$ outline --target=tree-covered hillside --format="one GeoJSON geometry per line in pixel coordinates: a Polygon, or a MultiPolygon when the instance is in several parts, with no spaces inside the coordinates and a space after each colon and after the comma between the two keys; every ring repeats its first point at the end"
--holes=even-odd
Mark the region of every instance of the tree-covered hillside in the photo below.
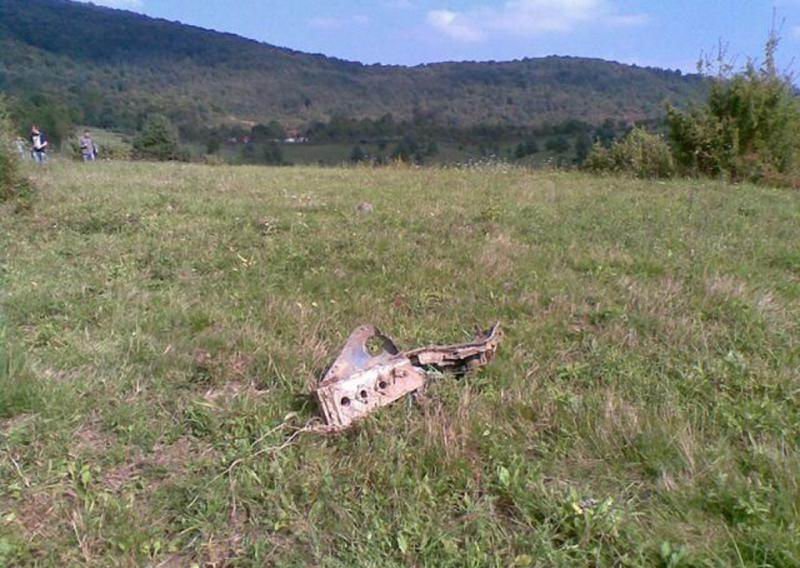
{"type": "Polygon", "coordinates": [[[413,67],[366,65],[284,49],[234,36],[112,9],[64,0],[0,0],[0,88],[30,105],[43,105],[43,100],[60,103],[75,122],[129,129],[140,127],[146,115],[156,112],[169,116],[185,132],[195,127],[224,123],[265,123],[276,119],[291,127],[338,116],[377,118],[391,112],[399,120],[421,115],[441,125],[460,128],[478,124],[533,125],[576,119],[597,124],[608,118],[633,121],[661,116],[666,100],[680,104],[697,97],[706,85],[702,79],[672,71],[631,66],[600,60],[565,57],[551,57],[499,63],[443,63],[413,67]]]}

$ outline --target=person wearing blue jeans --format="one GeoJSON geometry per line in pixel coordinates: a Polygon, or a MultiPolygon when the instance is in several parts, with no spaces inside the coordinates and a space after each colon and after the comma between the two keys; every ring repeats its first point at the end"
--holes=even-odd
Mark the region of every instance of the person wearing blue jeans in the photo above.
{"type": "Polygon", "coordinates": [[[45,133],[40,130],[37,125],[33,125],[31,132],[32,156],[35,162],[40,165],[47,162],[47,155],[48,141],[45,133]]]}

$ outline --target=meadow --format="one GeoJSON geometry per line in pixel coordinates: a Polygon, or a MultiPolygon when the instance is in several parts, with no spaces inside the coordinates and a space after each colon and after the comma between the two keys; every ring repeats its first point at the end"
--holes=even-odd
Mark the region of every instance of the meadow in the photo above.
{"type": "MultiPolygon", "coordinates": [[[[421,156],[425,165],[443,166],[450,167],[457,165],[474,164],[501,159],[512,162],[517,166],[537,168],[552,167],[559,164],[570,166],[575,164],[577,157],[573,139],[571,148],[559,153],[546,149],[547,143],[561,137],[544,135],[527,138],[537,144],[538,151],[523,158],[515,158],[516,146],[524,140],[505,141],[497,144],[497,148],[491,151],[474,144],[460,144],[456,142],[440,142],[436,144],[437,150],[434,154],[421,156]],[[491,155],[496,150],[497,156],[491,155]]],[[[287,165],[312,166],[353,166],[352,153],[356,146],[365,153],[363,165],[378,158],[389,163],[397,160],[391,157],[400,140],[392,140],[383,145],[371,141],[357,142],[283,143],[278,144],[280,153],[287,165]]],[[[79,126],[68,142],[62,145],[62,155],[81,161],[81,156],[78,147],[78,134],[88,129],[100,150],[99,160],[129,160],[134,153],[131,135],[114,130],[79,126]]],[[[216,153],[209,155],[204,144],[184,142],[181,146],[189,161],[197,163],[234,164],[265,165],[263,155],[268,146],[262,142],[253,146],[251,157],[255,162],[248,162],[244,157],[245,145],[225,143],[216,153]]]]}
{"type": "Polygon", "coordinates": [[[498,166],[475,168],[265,168],[177,164],[56,162],[30,173],[38,190],[30,209],[2,205],[0,223],[0,565],[173,566],[799,566],[800,559],[800,194],[794,191],[695,179],[660,182],[498,166]],[[495,361],[471,376],[434,378],[421,396],[400,401],[339,436],[309,432],[318,414],[310,392],[355,326],[373,322],[405,348],[461,341],[498,320],[507,334],[495,361]],[[374,205],[371,213],[356,210],[363,201],[374,205]]]}

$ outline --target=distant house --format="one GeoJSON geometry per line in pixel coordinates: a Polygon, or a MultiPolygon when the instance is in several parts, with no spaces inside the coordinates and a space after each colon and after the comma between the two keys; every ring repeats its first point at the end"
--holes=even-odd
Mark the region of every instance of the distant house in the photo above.
{"type": "Polygon", "coordinates": [[[291,144],[308,143],[308,138],[304,136],[300,130],[296,129],[290,129],[286,131],[286,136],[283,141],[284,143],[291,144]]]}

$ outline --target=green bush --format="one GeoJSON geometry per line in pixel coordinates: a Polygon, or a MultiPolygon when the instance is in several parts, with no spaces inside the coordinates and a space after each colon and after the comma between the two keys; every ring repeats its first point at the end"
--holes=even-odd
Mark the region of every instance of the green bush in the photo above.
{"type": "Polygon", "coordinates": [[[0,201],[4,201],[18,197],[27,197],[30,191],[29,183],[20,172],[20,168],[18,151],[15,145],[15,138],[5,99],[0,95],[0,201]]]}
{"type": "Polygon", "coordinates": [[[585,162],[584,167],[592,172],[604,172],[627,173],[639,178],[666,178],[675,175],[675,166],[670,147],[662,137],[648,132],[642,128],[636,127],[621,140],[616,142],[609,148],[605,147],[598,143],[593,146],[585,162]]]}
{"type": "Polygon", "coordinates": [[[138,159],[166,161],[177,160],[182,157],[179,147],[177,130],[166,116],[156,114],[149,116],[141,131],[136,137],[133,142],[134,157],[138,159]]]}
{"type": "Polygon", "coordinates": [[[676,161],[686,172],[717,177],[722,176],[735,181],[742,180],[800,186],[800,102],[790,78],[778,72],[775,62],[775,52],[779,43],[774,33],[767,42],[765,63],[759,67],[750,61],[743,71],[730,75],[730,66],[722,64],[714,79],[708,100],[704,106],[684,112],[672,108],[668,109],[668,124],[676,161]]]}
{"type": "Polygon", "coordinates": [[[132,157],[132,149],[130,145],[120,143],[116,144],[112,143],[98,143],[98,157],[102,160],[130,160],[132,157]]]}

